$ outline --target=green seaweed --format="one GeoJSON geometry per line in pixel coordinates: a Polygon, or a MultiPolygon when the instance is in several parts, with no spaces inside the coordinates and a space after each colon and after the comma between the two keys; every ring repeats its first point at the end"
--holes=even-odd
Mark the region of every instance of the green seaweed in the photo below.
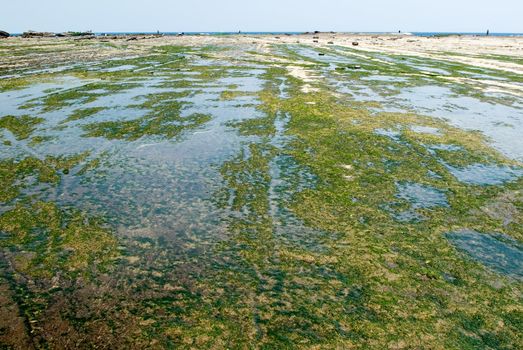
{"type": "Polygon", "coordinates": [[[84,104],[96,101],[98,97],[123,91],[131,89],[140,85],[132,83],[123,83],[115,84],[99,82],[89,83],[78,88],[55,92],[45,96],[41,99],[33,100],[21,107],[25,109],[34,108],[41,105],[43,112],[55,111],[66,107],[78,104],[84,104]],[[92,91],[103,90],[103,92],[94,92],[92,91]]]}
{"type": "Polygon", "coordinates": [[[73,121],[85,119],[106,109],[105,107],[94,107],[90,108],[86,108],[80,109],[75,110],[72,114],[63,121],[60,123],[67,123],[73,121]]]}
{"type": "MultiPolygon", "coordinates": [[[[520,162],[508,159],[494,149],[481,133],[458,129],[441,120],[412,113],[381,113],[372,110],[377,104],[357,102],[333,89],[329,79],[372,88],[383,96],[392,96],[407,87],[440,84],[453,88],[458,95],[476,96],[477,90],[469,84],[449,83],[448,77],[483,74],[515,80],[517,76],[456,63],[404,55],[387,55],[337,47],[317,48],[318,53],[345,55],[356,63],[339,64],[337,70],[322,61],[299,54],[295,46],[273,44],[265,54],[239,50],[237,44],[203,47],[142,45],[139,57],[99,62],[98,70],[72,69],[63,73],[83,79],[101,79],[78,88],[45,92],[46,96],[31,103],[50,111],[76,106],[66,121],[85,119],[84,136],[130,141],[148,136],[175,139],[186,130],[205,125],[212,116],[183,113],[194,106],[184,100],[224,77],[253,77],[252,68],[264,69],[262,90],[253,94],[256,111],[250,118],[225,122],[242,142],[235,155],[211,164],[218,171],[218,188],[212,197],[220,224],[226,224],[217,240],[200,239],[176,233],[144,237],[125,237],[127,229],[114,220],[100,218],[49,200],[64,178],[81,193],[101,184],[91,178],[115,181],[103,175],[121,164],[107,151],[91,159],[87,154],[65,157],[30,157],[0,161],[0,200],[5,203],[0,216],[0,244],[2,248],[0,271],[22,316],[31,339],[42,347],[63,347],[64,342],[94,346],[153,348],[256,348],[271,349],[302,348],[347,348],[378,349],[425,348],[516,349],[522,342],[521,281],[491,271],[457,251],[446,239],[445,233],[465,228],[487,233],[501,232],[521,241],[523,237],[522,177],[499,185],[484,186],[461,183],[447,168],[478,164],[521,167],[520,162]],[[154,88],[171,90],[137,97],[137,103],[126,107],[143,111],[141,118],[94,121],[86,119],[103,109],[83,106],[94,98],[145,83],[150,77],[154,88]],[[446,197],[449,206],[417,207],[398,194],[398,183],[415,183],[436,189],[446,197]],[[305,82],[288,74],[289,61],[316,74],[313,93],[306,93],[305,82]],[[375,82],[361,79],[376,74],[403,78],[407,81],[375,82]],[[446,69],[449,75],[424,72],[415,65],[446,69]],[[398,220],[398,214],[412,210],[420,220],[398,220]],[[416,126],[436,128],[436,134],[414,132],[416,126]],[[129,64],[137,68],[110,72],[104,69],[129,64]],[[183,80],[187,71],[192,79],[183,80]]],[[[239,86],[227,86],[220,100],[212,100],[217,106],[244,94],[239,86]]],[[[134,44],[112,44],[116,50],[126,50],[134,44]]],[[[92,43],[82,41],[71,46],[88,49],[92,43]]],[[[479,97],[496,104],[492,97],[479,97]]],[[[110,208],[102,213],[111,218],[110,208]]]]}
{"type": "Polygon", "coordinates": [[[56,204],[38,201],[29,205],[18,204],[12,209],[0,215],[0,229],[3,233],[2,246],[10,249],[22,250],[26,253],[17,259],[17,266],[20,272],[35,277],[45,277],[49,278],[61,271],[75,275],[77,274],[88,275],[94,271],[88,270],[96,268],[103,270],[117,255],[115,238],[109,230],[103,226],[100,221],[86,216],[77,211],[69,212],[59,208],[56,204]]]}
{"type": "Polygon", "coordinates": [[[176,98],[187,94],[185,93],[167,93],[165,94],[155,94],[148,96],[147,100],[137,107],[145,109],[149,111],[145,116],[130,120],[111,121],[91,123],[83,126],[87,137],[104,137],[108,139],[122,139],[130,141],[135,140],[147,135],[159,135],[168,138],[173,138],[177,136],[186,129],[194,129],[208,122],[211,118],[210,116],[197,113],[184,117],[180,115],[182,104],[176,98]]]}
{"type": "Polygon", "coordinates": [[[173,138],[177,136],[185,130],[197,128],[212,119],[210,116],[203,114],[194,114],[183,118],[178,115],[174,115],[157,117],[144,117],[132,120],[125,121],[103,122],[88,124],[83,127],[86,132],[85,136],[90,137],[104,137],[108,139],[122,139],[130,141],[136,140],[144,136],[159,135],[168,138],[173,138]]]}
{"type": "Polygon", "coordinates": [[[29,138],[35,130],[38,125],[44,122],[43,118],[36,117],[32,117],[28,115],[16,116],[9,116],[11,115],[0,118],[0,128],[7,129],[15,136],[17,140],[23,140],[29,138]]]}

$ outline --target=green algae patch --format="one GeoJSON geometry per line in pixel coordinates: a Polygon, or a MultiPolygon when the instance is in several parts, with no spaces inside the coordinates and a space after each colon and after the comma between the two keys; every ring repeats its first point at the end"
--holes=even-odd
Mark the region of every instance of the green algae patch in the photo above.
{"type": "Polygon", "coordinates": [[[188,116],[181,116],[181,110],[184,103],[179,101],[177,98],[187,96],[189,92],[170,93],[156,94],[148,95],[146,101],[139,105],[134,106],[148,111],[145,116],[130,120],[109,121],[86,124],[82,128],[86,132],[84,136],[91,137],[104,137],[108,139],[122,139],[130,141],[136,140],[144,136],[152,136],[156,135],[168,138],[175,138],[185,130],[197,128],[208,122],[212,119],[209,115],[198,113],[194,113],[188,116]]]}
{"type": "Polygon", "coordinates": [[[50,136],[46,136],[38,135],[33,137],[32,137],[29,143],[29,145],[33,147],[45,142],[47,142],[56,139],[56,137],[50,136]]]}
{"type": "Polygon", "coordinates": [[[85,104],[96,101],[100,97],[121,92],[140,86],[139,84],[122,82],[116,83],[92,82],[80,87],[51,93],[41,98],[30,101],[20,108],[27,109],[40,107],[43,112],[48,112],[63,109],[61,108],[77,105],[85,104]]]}
{"type": "MultiPolygon", "coordinates": [[[[60,295],[62,290],[74,291],[78,290],[78,281],[91,281],[114,266],[115,260],[119,255],[116,238],[107,224],[101,219],[90,216],[74,208],[60,206],[56,203],[40,199],[44,194],[61,183],[63,176],[86,160],[88,153],[82,153],[77,155],[56,157],[48,156],[42,159],[27,157],[20,160],[10,159],[2,160],[0,166],[0,201],[3,205],[0,217],[0,244],[2,260],[0,267],[0,280],[12,293],[10,297],[20,310],[20,315],[25,325],[25,331],[33,337],[38,333],[36,323],[50,317],[49,305],[64,297],[60,295]]],[[[44,344],[43,338],[39,343],[44,344]]]]}
{"type": "Polygon", "coordinates": [[[230,90],[226,90],[221,93],[220,98],[222,100],[229,101],[227,100],[232,100],[236,99],[240,97],[245,97],[252,96],[255,94],[248,92],[238,91],[230,90]]]}
{"type": "Polygon", "coordinates": [[[104,107],[93,107],[91,108],[84,108],[75,110],[75,111],[63,121],[60,123],[66,123],[79,120],[82,120],[92,116],[102,111],[108,109],[104,107]]]}
{"type": "Polygon", "coordinates": [[[13,209],[4,213],[0,217],[0,229],[3,233],[2,246],[25,251],[24,256],[31,256],[27,260],[22,262],[18,259],[19,266],[23,266],[23,272],[29,275],[49,278],[60,271],[68,273],[88,275],[93,268],[104,269],[117,255],[115,238],[110,231],[105,228],[99,220],[89,218],[77,211],[69,212],[59,209],[55,203],[41,202],[36,202],[30,205],[19,204],[13,209]]]}
{"type": "Polygon", "coordinates": [[[236,128],[241,135],[250,136],[254,135],[259,136],[266,136],[267,134],[271,134],[276,131],[274,126],[272,122],[274,118],[270,117],[262,117],[260,118],[249,119],[239,122],[232,122],[228,123],[228,126],[236,128]]]}
{"type": "Polygon", "coordinates": [[[25,188],[29,188],[34,185],[43,184],[55,185],[59,183],[61,175],[77,165],[87,157],[88,153],[67,157],[55,157],[49,156],[42,160],[32,157],[28,157],[21,160],[8,159],[0,161],[0,200],[7,203],[20,195],[20,191],[25,188]]]}
{"type": "Polygon", "coordinates": [[[43,123],[44,119],[27,115],[19,116],[9,116],[11,115],[0,118],[0,128],[8,130],[19,140],[23,140],[29,138],[39,124],[43,123]]]}
{"type": "Polygon", "coordinates": [[[42,74],[28,76],[14,77],[12,78],[0,79],[0,92],[5,92],[15,90],[20,90],[31,86],[36,83],[45,83],[50,82],[56,79],[56,74],[47,74],[42,74]]]}
{"type": "Polygon", "coordinates": [[[340,99],[324,90],[311,94],[301,92],[301,82],[288,77],[288,98],[279,99],[275,88],[279,71],[274,71],[260,96],[265,117],[230,123],[240,134],[260,136],[259,142],[248,144],[237,157],[223,164],[224,191],[216,194],[217,203],[236,212],[228,228],[237,234],[225,252],[237,257],[244,273],[236,274],[245,296],[251,296],[256,309],[252,311],[258,342],[268,347],[283,348],[299,342],[308,346],[387,347],[414,347],[429,343],[441,349],[458,344],[485,348],[491,346],[509,347],[521,341],[516,327],[497,327],[517,303],[518,282],[490,272],[480,265],[463,259],[451,246],[444,235],[447,230],[461,225],[479,230],[498,230],[519,238],[522,229],[501,224],[507,210],[512,220],[518,220],[516,205],[488,206],[494,198],[502,198],[505,190],[520,187],[521,179],[502,186],[477,186],[461,183],[444,164],[470,165],[479,162],[483,164],[516,165],[490,147],[482,135],[463,131],[438,120],[414,114],[396,113],[374,114],[348,101],[340,99]],[[317,180],[314,188],[298,188],[286,194],[286,201],[274,196],[274,185],[284,180],[274,175],[283,172],[272,169],[279,154],[290,156],[314,174],[317,180]],[[284,240],[278,234],[278,221],[287,222],[290,218],[276,219],[275,214],[283,204],[306,225],[327,233],[313,248],[304,249],[299,240],[284,240]],[[445,205],[438,206],[410,203],[397,182],[414,182],[445,195],[445,205]],[[389,204],[400,210],[411,208],[424,218],[418,222],[400,222],[389,212],[389,204]],[[290,117],[283,129],[276,128],[274,114],[285,113],[290,117]],[[415,133],[415,126],[437,129],[438,133],[415,133]],[[483,319],[472,329],[468,324],[479,313],[483,319]],[[437,145],[454,145],[451,152],[437,145]],[[490,210],[494,221],[483,214],[490,210]],[[492,286],[507,283],[501,290],[492,286]]]}
{"type": "Polygon", "coordinates": [[[136,140],[144,136],[152,136],[156,135],[168,138],[175,138],[185,130],[197,128],[211,120],[209,115],[195,113],[185,117],[181,117],[177,114],[172,115],[166,114],[159,116],[149,116],[131,120],[108,122],[102,122],[85,125],[83,128],[87,133],[83,136],[92,137],[103,137],[109,139],[121,139],[131,141],[136,140]]]}

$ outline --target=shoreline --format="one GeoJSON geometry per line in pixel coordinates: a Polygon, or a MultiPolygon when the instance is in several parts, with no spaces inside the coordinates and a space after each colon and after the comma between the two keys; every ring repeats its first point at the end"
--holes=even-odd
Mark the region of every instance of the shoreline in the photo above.
{"type": "MultiPolygon", "coordinates": [[[[411,35],[383,34],[310,33],[290,35],[273,34],[197,35],[122,35],[63,37],[35,37],[31,38],[11,37],[0,41],[7,52],[21,43],[39,45],[62,43],[67,45],[80,41],[90,41],[107,45],[126,45],[125,49],[114,49],[109,46],[95,49],[87,49],[83,55],[83,50],[75,53],[78,60],[98,58],[103,59],[114,56],[132,56],[154,47],[169,45],[191,46],[196,47],[212,45],[234,45],[243,50],[252,50],[263,54],[268,52],[270,45],[277,44],[298,45],[302,44],[324,49],[340,46],[363,53],[371,52],[411,56],[460,62],[482,68],[490,68],[519,74],[523,74],[520,58],[523,51],[523,37],[475,36],[420,37],[411,35]]],[[[22,58],[7,55],[0,59],[0,70],[35,67],[39,67],[59,62],[69,61],[68,57],[62,57],[58,51],[49,56],[29,55],[22,58]]]]}
{"type": "MultiPolygon", "coordinates": [[[[523,33],[490,33],[487,36],[485,32],[394,32],[336,32],[332,31],[322,32],[306,32],[280,31],[258,32],[209,32],[205,31],[199,32],[166,32],[158,31],[156,32],[93,32],[89,35],[85,33],[82,35],[66,35],[67,32],[62,33],[46,32],[32,32],[35,33],[44,33],[49,35],[41,36],[46,38],[59,37],[73,37],[92,36],[96,37],[113,36],[121,36],[125,37],[132,36],[155,36],[159,35],[164,36],[229,36],[252,35],[284,35],[293,36],[325,34],[352,35],[362,36],[367,35],[394,36],[429,37],[506,37],[510,38],[517,37],[523,37],[523,33]]],[[[10,37],[21,37],[25,33],[32,33],[30,32],[24,32],[22,33],[10,33],[10,37]]]]}

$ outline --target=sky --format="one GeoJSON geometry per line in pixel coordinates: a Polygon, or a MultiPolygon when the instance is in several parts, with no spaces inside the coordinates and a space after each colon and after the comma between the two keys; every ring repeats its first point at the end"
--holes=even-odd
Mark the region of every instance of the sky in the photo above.
{"type": "Polygon", "coordinates": [[[394,1],[388,0],[265,0],[256,2],[235,0],[191,0],[185,1],[163,0],[25,0],[11,1],[3,0],[0,6],[0,29],[16,34],[28,30],[60,32],[64,31],[125,32],[152,32],[158,30],[162,32],[255,31],[306,31],[389,32],[401,30],[405,32],[485,32],[488,28],[492,32],[502,32],[523,33],[523,0],[439,0],[435,1],[411,0],[394,1]]]}

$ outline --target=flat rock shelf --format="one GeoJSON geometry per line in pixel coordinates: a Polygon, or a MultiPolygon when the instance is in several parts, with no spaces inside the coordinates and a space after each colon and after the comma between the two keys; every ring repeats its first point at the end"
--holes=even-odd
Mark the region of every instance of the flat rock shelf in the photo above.
{"type": "Polygon", "coordinates": [[[18,349],[121,348],[148,349],[521,349],[523,345],[522,261],[523,249],[523,37],[432,37],[317,33],[308,35],[229,35],[76,37],[48,38],[9,37],[0,41],[0,348],[18,349]]]}

